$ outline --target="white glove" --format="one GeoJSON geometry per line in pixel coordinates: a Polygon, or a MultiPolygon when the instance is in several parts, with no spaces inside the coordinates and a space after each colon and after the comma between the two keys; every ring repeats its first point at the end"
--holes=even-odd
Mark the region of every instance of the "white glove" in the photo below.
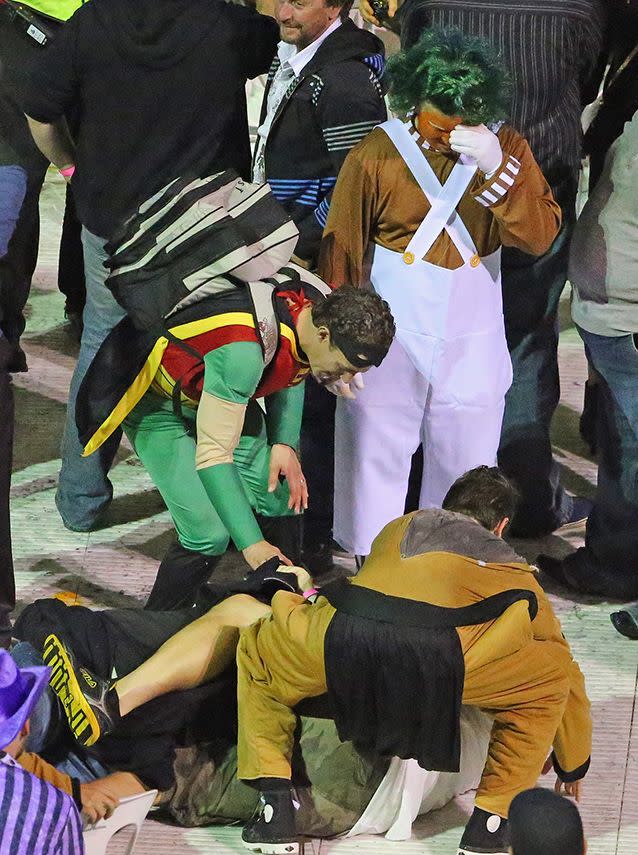
{"type": "Polygon", "coordinates": [[[490,176],[499,166],[504,156],[497,136],[484,125],[472,126],[473,127],[458,125],[451,131],[449,139],[451,149],[458,153],[464,154],[475,160],[479,168],[486,176],[490,176]]]}
{"type": "Polygon", "coordinates": [[[340,379],[334,383],[327,386],[326,387],[331,393],[338,397],[348,398],[352,400],[356,398],[356,391],[361,391],[364,387],[363,374],[359,372],[354,375],[349,383],[347,383],[340,379]]]}

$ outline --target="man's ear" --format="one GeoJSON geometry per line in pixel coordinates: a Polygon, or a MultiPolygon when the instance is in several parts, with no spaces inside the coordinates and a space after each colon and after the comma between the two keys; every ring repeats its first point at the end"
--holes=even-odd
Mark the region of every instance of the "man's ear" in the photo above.
{"type": "Polygon", "coordinates": [[[29,736],[31,728],[30,723],[30,719],[27,719],[24,724],[19,735],[24,737],[25,739],[29,736]]]}
{"type": "Polygon", "coordinates": [[[499,537],[503,538],[503,533],[506,527],[509,523],[509,517],[506,517],[501,520],[493,530],[493,533],[499,537]]]}

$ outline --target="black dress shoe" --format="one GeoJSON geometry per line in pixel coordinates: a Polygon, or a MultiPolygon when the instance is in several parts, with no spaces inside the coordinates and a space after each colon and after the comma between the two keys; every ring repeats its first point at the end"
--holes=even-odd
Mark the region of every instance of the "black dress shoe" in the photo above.
{"type": "Polygon", "coordinates": [[[634,640],[638,640],[638,624],[637,617],[634,613],[635,605],[633,609],[620,610],[611,614],[610,619],[613,625],[618,632],[628,638],[634,640]]]}
{"type": "Polygon", "coordinates": [[[7,367],[8,373],[24,373],[28,372],[28,368],[26,355],[19,343],[12,343],[12,353],[7,367]]]}
{"type": "Polygon", "coordinates": [[[466,826],[458,851],[458,855],[508,855],[509,838],[507,820],[498,815],[487,812],[475,806],[472,816],[466,826]]]}

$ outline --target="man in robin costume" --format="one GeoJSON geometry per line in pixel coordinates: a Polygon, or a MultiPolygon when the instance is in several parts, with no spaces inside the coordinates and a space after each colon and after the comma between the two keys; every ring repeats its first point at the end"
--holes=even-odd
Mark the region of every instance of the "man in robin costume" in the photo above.
{"type": "Polygon", "coordinates": [[[86,454],[94,453],[120,423],[163,498],[172,516],[179,539],[163,560],[146,608],[160,610],[192,605],[199,586],[206,582],[231,538],[253,570],[276,557],[284,563],[297,562],[295,520],[307,504],[308,494],[297,454],[303,402],[303,382],[308,375],[325,385],[382,362],[394,335],[394,322],[386,303],[379,296],[352,288],[331,292],[318,277],[293,265],[281,268],[265,287],[274,323],[270,333],[258,319],[249,287],[244,284],[206,298],[171,315],[167,331],[148,347],[149,336],[138,332],[127,317],[115,328],[92,363],[79,394],[76,415],[86,454]],[[266,540],[255,514],[265,525],[279,524],[278,547],[266,540]],[[141,355],[136,376],[129,373],[138,350],[141,355]],[[271,360],[265,365],[265,346],[273,351],[271,360]],[[121,384],[118,371],[128,378],[121,384]],[[256,399],[264,399],[263,412],[256,399]]]}

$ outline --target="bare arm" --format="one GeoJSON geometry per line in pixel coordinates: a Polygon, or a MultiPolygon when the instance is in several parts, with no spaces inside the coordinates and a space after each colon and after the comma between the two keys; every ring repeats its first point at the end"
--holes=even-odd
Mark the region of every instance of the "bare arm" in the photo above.
{"type": "Polygon", "coordinates": [[[90,823],[94,823],[103,818],[111,815],[121,799],[146,792],[147,789],[136,776],[129,772],[115,772],[105,777],[91,782],[81,784],[80,788],[82,804],[82,812],[90,823]]]}
{"type": "Polygon", "coordinates": [[[75,147],[71,139],[66,120],[63,118],[51,124],[39,122],[27,115],[30,131],[37,146],[44,156],[60,170],[75,164],[75,147]]]}

